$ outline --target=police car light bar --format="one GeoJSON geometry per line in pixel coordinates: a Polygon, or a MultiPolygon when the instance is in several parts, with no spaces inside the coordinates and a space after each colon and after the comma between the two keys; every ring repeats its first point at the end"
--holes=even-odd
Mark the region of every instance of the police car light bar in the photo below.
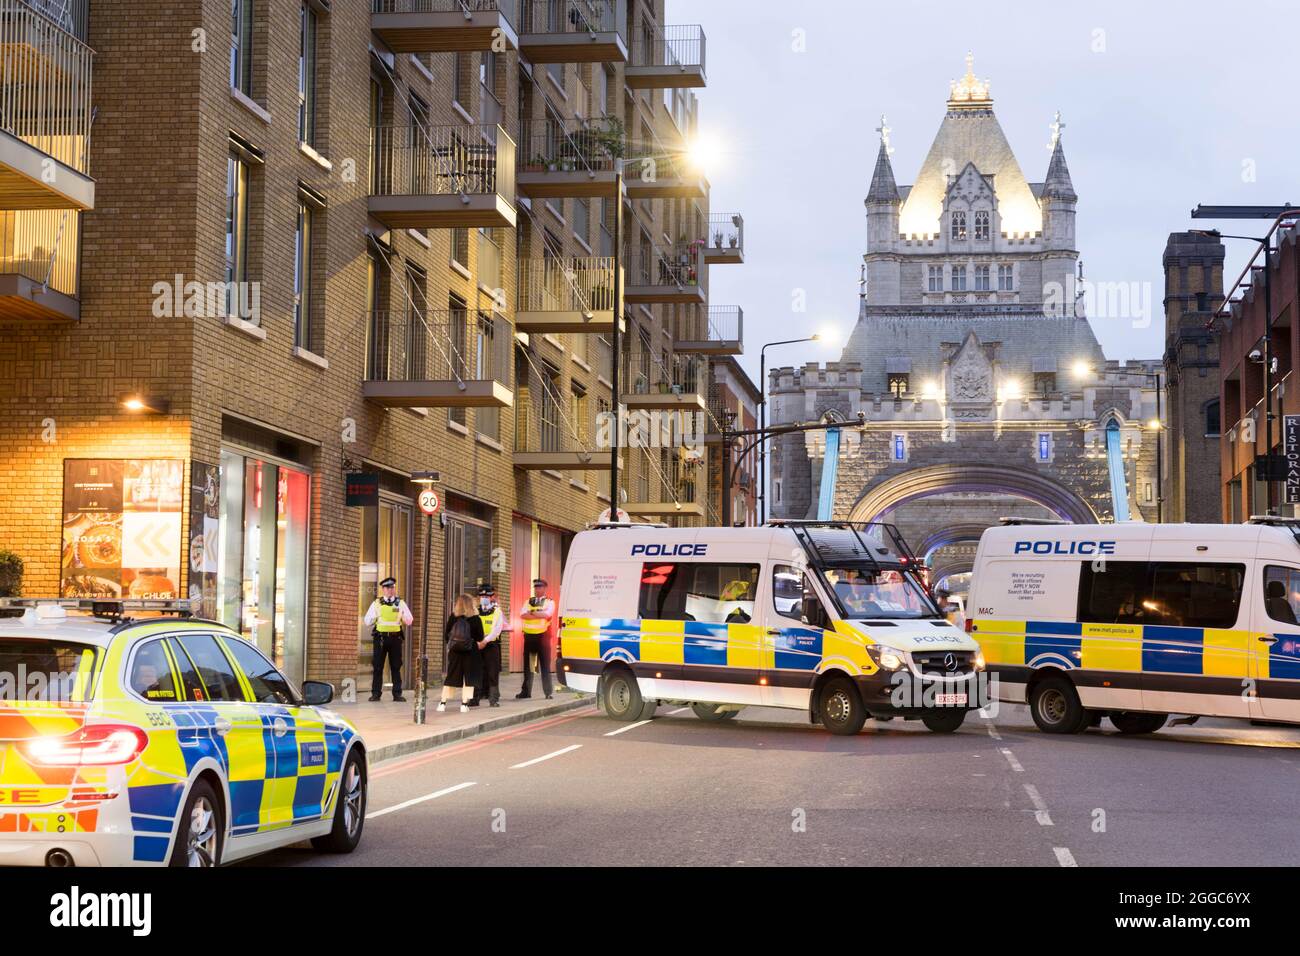
{"type": "Polygon", "coordinates": [[[66,610],[85,611],[97,617],[121,618],[129,611],[150,611],[160,613],[173,613],[189,616],[196,612],[195,602],[188,599],[110,599],[88,598],[40,598],[8,597],[0,599],[0,609],[8,608],[33,609],[56,607],[66,610]]]}

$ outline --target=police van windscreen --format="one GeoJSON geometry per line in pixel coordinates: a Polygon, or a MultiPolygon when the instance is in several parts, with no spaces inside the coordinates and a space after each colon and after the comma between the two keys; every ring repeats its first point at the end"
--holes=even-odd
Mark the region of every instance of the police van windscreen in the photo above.
{"type": "Polygon", "coordinates": [[[925,591],[910,572],[894,569],[837,567],[824,569],[822,573],[834,596],[842,617],[854,620],[939,618],[940,613],[925,591]]]}

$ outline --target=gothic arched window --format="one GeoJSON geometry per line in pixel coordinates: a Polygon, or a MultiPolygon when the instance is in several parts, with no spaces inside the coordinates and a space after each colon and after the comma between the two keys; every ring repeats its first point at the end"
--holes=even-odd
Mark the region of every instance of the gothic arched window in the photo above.
{"type": "Polygon", "coordinates": [[[950,234],[952,240],[965,240],[967,237],[967,219],[965,211],[956,210],[951,213],[951,230],[950,234]]]}
{"type": "Polygon", "coordinates": [[[977,241],[990,239],[990,231],[991,215],[989,211],[982,210],[975,212],[974,219],[974,237],[977,241]]]}

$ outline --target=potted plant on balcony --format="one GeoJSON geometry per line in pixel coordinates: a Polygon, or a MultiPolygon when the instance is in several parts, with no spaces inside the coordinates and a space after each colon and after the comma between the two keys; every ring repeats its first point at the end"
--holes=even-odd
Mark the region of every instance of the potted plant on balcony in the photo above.
{"type": "Polygon", "coordinates": [[[714,248],[723,248],[724,234],[721,229],[715,231],[714,236],[714,248]]]}
{"type": "Polygon", "coordinates": [[[615,115],[605,118],[603,127],[592,130],[593,136],[593,142],[610,160],[618,160],[624,158],[626,147],[626,132],[623,120],[615,115]]]}
{"type": "Polygon", "coordinates": [[[535,155],[524,165],[523,172],[540,172],[546,169],[546,158],[540,155],[535,155]]]}
{"type": "Polygon", "coordinates": [[[737,248],[738,242],[738,235],[733,233],[729,238],[729,246],[733,249],[737,248]]]}

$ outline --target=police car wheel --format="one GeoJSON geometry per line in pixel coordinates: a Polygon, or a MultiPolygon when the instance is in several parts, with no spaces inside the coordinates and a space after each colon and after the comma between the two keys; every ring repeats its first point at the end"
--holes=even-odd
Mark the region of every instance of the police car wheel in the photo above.
{"type": "Polygon", "coordinates": [[[1032,718],[1039,729],[1046,733],[1069,734],[1082,732],[1090,721],[1090,715],[1082,706],[1073,685],[1065,678],[1049,677],[1034,685],[1029,702],[1032,718]]]}
{"type": "Polygon", "coordinates": [[[364,823],[367,798],[367,779],[364,761],[355,750],[350,753],[341,775],[333,825],[328,835],[312,838],[312,845],[317,850],[336,853],[351,853],[359,843],[364,823]]]}
{"type": "Polygon", "coordinates": [[[832,678],[821,689],[818,705],[818,713],[822,724],[835,735],[856,735],[865,723],[867,712],[853,683],[847,678],[832,678]]]}
{"type": "Polygon", "coordinates": [[[944,710],[923,714],[921,720],[928,730],[937,733],[952,733],[959,729],[966,717],[966,710],[944,710]]]}
{"type": "Polygon", "coordinates": [[[1157,732],[1164,726],[1168,718],[1167,714],[1155,714],[1124,712],[1113,712],[1108,715],[1111,722],[1120,734],[1145,734],[1157,732]]]}
{"type": "Polygon", "coordinates": [[[716,722],[736,718],[738,710],[719,711],[719,704],[698,702],[690,705],[696,716],[705,721],[716,722]]]}
{"type": "Polygon", "coordinates": [[[213,867],[219,864],[221,854],[224,825],[216,792],[206,780],[199,780],[193,785],[180,817],[169,866],[178,867],[213,867]]]}
{"type": "Polygon", "coordinates": [[[643,699],[635,676],[622,668],[615,668],[606,674],[602,682],[602,695],[606,714],[613,719],[625,721],[643,720],[646,703],[643,699]]]}

